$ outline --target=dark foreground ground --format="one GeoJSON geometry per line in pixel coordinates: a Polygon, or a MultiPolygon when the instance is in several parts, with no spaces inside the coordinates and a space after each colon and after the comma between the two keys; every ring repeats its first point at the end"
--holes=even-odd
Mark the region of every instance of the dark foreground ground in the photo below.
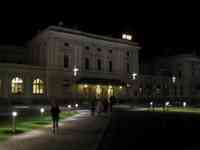
{"type": "Polygon", "coordinates": [[[200,114],[177,113],[165,112],[148,112],[140,111],[126,110],[118,109],[113,112],[110,124],[105,133],[103,140],[99,146],[97,150],[145,150],[149,149],[156,150],[200,150],[200,114]]]}

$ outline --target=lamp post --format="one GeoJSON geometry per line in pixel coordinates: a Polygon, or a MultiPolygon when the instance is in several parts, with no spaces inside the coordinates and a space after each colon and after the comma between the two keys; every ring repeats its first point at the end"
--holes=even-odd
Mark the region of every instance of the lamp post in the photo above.
{"type": "Polygon", "coordinates": [[[172,79],[172,83],[175,83],[176,79],[176,78],[173,74],[172,79]]]}
{"type": "Polygon", "coordinates": [[[188,105],[187,104],[186,102],[182,102],[184,103],[182,104],[184,108],[188,105]]]}
{"type": "Polygon", "coordinates": [[[75,104],[75,108],[78,108],[80,106],[77,104],[75,104]]]}
{"type": "Polygon", "coordinates": [[[150,108],[153,109],[153,102],[150,102],[150,108]]]}
{"type": "MultiPolygon", "coordinates": [[[[172,79],[172,83],[175,84],[176,80],[176,78],[173,74],[172,79]]],[[[176,89],[174,84],[173,86],[174,92],[174,96],[176,96],[176,89]]]]}
{"type": "Polygon", "coordinates": [[[12,132],[15,133],[16,131],[16,118],[18,114],[16,111],[13,111],[12,114],[12,132]]]}
{"type": "Polygon", "coordinates": [[[165,104],[166,110],[168,110],[168,107],[170,103],[168,100],[165,104]]]}
{"type": "MultiPolygon", "coordinates": [[[[79,70],[76,66],[76,64],[73,69],[73,73],[74,77],[76,77],[79,70]]],[[[77,95],[76,95],[78,91],[77,85],[75,83],[75,93],[76,91],[75,96],[75,101],[77,99],[77,95]]]]}
{"type": "Polygon", "coordinates": [[[137,73],[133,72],[132,77],[133,80],[135,80],[137,75],[137,73]]]}
{"type": "Polygon", "coordinates": [[[40,112],[42,117],[45,111],[45,109],[44,108],[40,108],[40,112]]]}
{"type": "Polygon", "coordinates": [[[74,75],[75,78],[77,76],[77,72],[80,70],[75,66],[74,67],[73,69],[74,75]]]}

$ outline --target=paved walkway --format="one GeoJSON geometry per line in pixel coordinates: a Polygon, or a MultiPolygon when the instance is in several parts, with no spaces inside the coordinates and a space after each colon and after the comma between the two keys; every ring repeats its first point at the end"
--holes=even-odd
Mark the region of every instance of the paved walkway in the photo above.
{"type": "Polygon", "coordinates": [[[92,117],[88,111],[86,110],[81,110],[79,114],[64,121],[61,126],[60,133],[57,135],[53,135],[50,127],[44,128],[39,130],[35,130],[31,132],[20,135],[14,136],[12,137],[8,140],[6,142],[0,143],[0,150],[95,150],[109,121],[109,116],[103,115],[105,116],[92,117]]]}

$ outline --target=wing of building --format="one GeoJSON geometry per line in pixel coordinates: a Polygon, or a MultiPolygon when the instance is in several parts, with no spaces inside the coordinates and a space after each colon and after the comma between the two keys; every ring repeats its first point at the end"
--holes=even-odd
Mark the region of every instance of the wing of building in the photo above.
{"type": "Polygon", "coordinates": [[[130,41],[108,37],[91,34],[80,31],[65,28],[56,26],[49,26],[49,27],[37,34],[28,44],[28,48],[20,47],[11,48],[2,46],[0,54],[0,95],[2,99],[9,99],[12,104],[15,101],[19,102],[19,100],[24,103],[42,103],[52,97],[56,98],[58,101],[67,102],[84,101],[93,98],[108,98],[112,96],[119,98],[125,98],[134,96],[134,92],[130,89],[133,88],[135,76],[139,74],[138,54],[140,48],[137,43],[130,41]]]}

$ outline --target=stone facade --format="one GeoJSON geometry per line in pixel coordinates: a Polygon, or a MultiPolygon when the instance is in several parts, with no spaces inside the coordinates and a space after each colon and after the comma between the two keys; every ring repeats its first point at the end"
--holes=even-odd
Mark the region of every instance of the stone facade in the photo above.
{"type": "Polygon", "coordinates": [[[99,97],[104,97],[106,98],[113,95],[118,97],[125,98],[132,95],[133,92],[127,92],[127,84],[133,84],[131,77],[132,73],[136,73],[139,74],[139,57],[138,53],[140,48],[137,43],[130,41],[95,35],[83,32],[55,26],[50,26],[36,35],[28,44],[28,49],[23,57],[26,61],[19,64],[15,62],[8,62],[8,65],[1,61],[0,65],[3,66],[0,68],[1,74],[0,78],[1,84],[1,96],[4,97],[17,96],[30,98],[45,97],[56,97],[59,99],[66,99],[75,100],[84,98],[99,97]],[[14,95],[10,94],[11,84],[12,77],[18,77],[23,78],[24,91],[18,95],[14,95]],[[40,78],[44,83],[44,93],[38,95],[32,94],[33,88],[32,83],[34,78],[40,78]],[[74,74],[74,68],[78,69],[76,77],[74,74]]]}
{"type": "Polygon", "coordinates": [[[172,56],[166,57],[159,57],[150,62],[149,62],[145,64],[144,63],[140,66],[141,68],[141,72],[143,72],[143,74],[149,74],[149,76],[153,77],[157,80],[160,80],[155,78],[157,77],[155,76],[161,76],[167,78],[165,79],[169,78],[164,83],[165,86],[169,88],[169,92],[168,96],[173,97],[189,97],[200,96],[200,86],[199,82],[200,70],[200,58],[197,56],[193,54],[181,54],[179,55],[172,56]],[[175,83],[172,83],[172,79],[173,75],[176,79],[175,83]]]}

